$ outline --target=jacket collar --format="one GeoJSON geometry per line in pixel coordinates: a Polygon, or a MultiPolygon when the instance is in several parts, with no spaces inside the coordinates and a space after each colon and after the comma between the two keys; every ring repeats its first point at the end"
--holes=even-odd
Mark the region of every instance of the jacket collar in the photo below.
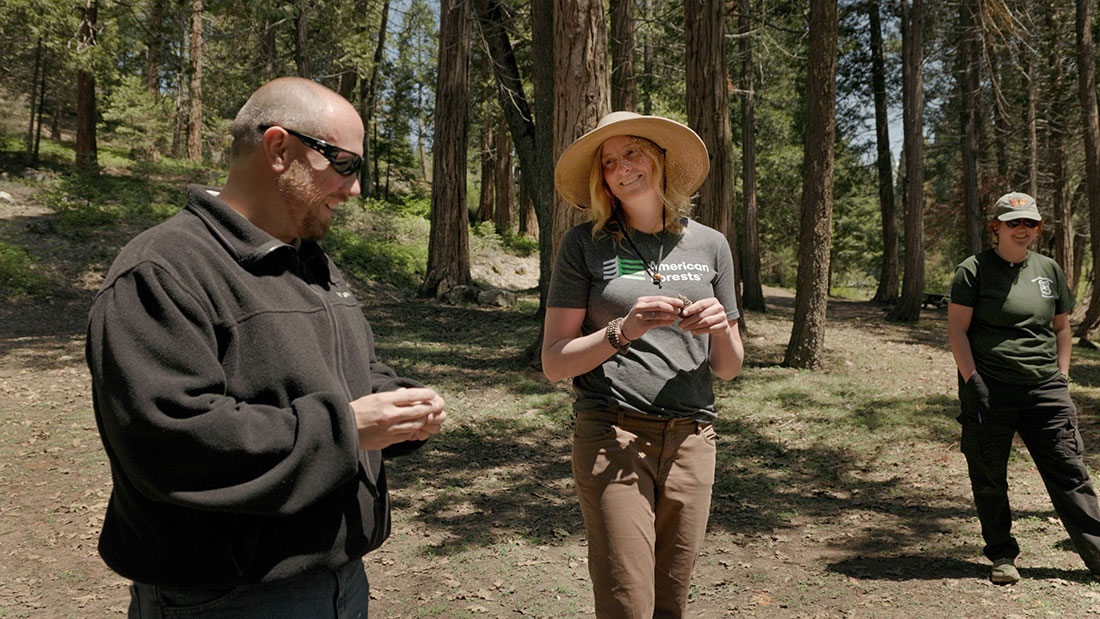
{"type": "Polygon", "coordinates": [[[283,256],[289,257],[299,254],[303,262],[324,254],[318,244],[311,240],[303,240],[297,250],[292,246],[279,240],[258,227],[223,201],[217,197],[218,188],[193,184],[188,186],[188,203],[186,208],[203,220],[215,237],[238,262],[247,268],[258,264],[268,257],[283,256]]]}

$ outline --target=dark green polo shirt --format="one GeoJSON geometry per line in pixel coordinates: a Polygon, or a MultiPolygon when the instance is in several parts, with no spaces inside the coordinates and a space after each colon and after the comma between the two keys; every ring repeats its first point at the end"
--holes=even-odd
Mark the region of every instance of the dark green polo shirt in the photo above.
{"type": "Polygon", "coordinates": [[[1076,304],[1062,270],[1053,259],[1031,251],[1023,263],[1009,263],[991,249],[966,258],[957,268],[951,286],[950,301],[974,309],[968,336],[979,373],[1004,382],[1028,385],[1042,383],[1058,375],[1056,340],[1052,323],[1054,316],[1070,312],[1076,304]]]}

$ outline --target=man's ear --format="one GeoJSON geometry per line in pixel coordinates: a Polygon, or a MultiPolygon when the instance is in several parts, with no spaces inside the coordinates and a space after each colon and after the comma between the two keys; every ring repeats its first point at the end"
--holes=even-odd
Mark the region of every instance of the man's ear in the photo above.
{"type": "Polygon", "coordinates": [[[267,163],[275,173],[280,174],[286,171],[289,167],[290,160],[287,150],[290,136],[286,131],[279,127],[270,127],[264,133],[262,139],[262,147],[267,163]]]}

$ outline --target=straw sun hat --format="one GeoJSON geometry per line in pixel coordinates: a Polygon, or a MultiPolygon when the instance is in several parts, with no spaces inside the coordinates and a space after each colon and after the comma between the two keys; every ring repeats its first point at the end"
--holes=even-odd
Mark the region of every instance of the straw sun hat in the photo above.
{"type": "Polygon", "coordinates": [[[590,206],[589,179],[593,159],[604,141],[609,138],[624,135],[642,137],[655,143],[665,151],[665,181],[667,189],[685,197],[691,196],[702,183],[709,170],[709,159],[706,146],[692,129],[675,121],[657,116],[647,116],[619,110],[604,116],[595,128],[574,141],[561,155],[555,167],[555,186],[566,200],[582,209],[590,206]]]}

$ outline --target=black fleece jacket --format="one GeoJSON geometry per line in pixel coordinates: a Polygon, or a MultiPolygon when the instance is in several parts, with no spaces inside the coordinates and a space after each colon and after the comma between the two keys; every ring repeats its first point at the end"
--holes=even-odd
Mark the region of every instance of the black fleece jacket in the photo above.
{"type": "MultiPolygon", "coordinates": [[[[313,570],[340,566],[379,546],[389,534],[389,504],[381,452],[360,450],[350,402],[363,395],[419,384],[399,377],[375,358],[373,336],[359,304],[326,254],[311,240],[295,248],[268,235],[202,187],[191,186],[186,208],[168,221],[140,234],[117,256],[91,309],[86,347],[97,423],[112,469],[113,487],[98,548],[107,565],[123,576],[148,584],[222,586],[286,578],[313,570]]],[[[415,443],[395,446],[399,452],[420,446],[415,443]]]]}

